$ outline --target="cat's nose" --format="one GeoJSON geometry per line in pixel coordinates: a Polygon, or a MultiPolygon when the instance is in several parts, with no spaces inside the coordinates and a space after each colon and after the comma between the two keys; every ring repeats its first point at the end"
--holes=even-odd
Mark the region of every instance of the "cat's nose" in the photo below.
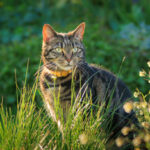
{"type": "Polygon", "coordinates": [[[73,54],[66,54],[68,53],[64,54],[65,58],[68,63],[71,61],[72,55],[73,54]]]}
{"type": "Polygon", "coordinates": [[[72,59],[67,58],[66,59],[69,64],[71,60],[72,59]]]}

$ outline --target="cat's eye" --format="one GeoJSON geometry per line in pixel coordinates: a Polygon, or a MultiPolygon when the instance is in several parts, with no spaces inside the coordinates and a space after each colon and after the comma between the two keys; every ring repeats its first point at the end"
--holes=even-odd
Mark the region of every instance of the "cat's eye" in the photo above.
{"type": "Polygon", "coordinates": [[[73,52],[77,52],[78,48],[74,47],[76,48],[73,48],[73,52]]]}
{"type": "Polygon", "coordinates": [[[56,48],[57,53],[58,52],[62,52],[62,49],[60,48],[56,48]]]}

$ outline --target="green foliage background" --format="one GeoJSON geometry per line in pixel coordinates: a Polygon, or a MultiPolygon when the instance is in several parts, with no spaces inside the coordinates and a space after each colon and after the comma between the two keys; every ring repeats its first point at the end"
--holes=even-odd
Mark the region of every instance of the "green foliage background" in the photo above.
{"type": "Polygon", "coordinates": [[[16,90],[18,94],[19,92],[16,88],[16,80],[18,86],[22,87],[25,80],[25,76],[28,59],[29,61],[29,69],[27,77],[27,83],[31,86],[35,79],[34,75],[38,68],[40,63],[41,48],[42,42],[42,26],[47,23],[52,25],[58,32],[67,32],[74,29],[81,22],[86,22],[86,29],[84,37],[84,42],[86,49],[86,58],[89,63],[94,63],[99,64],[107,68],[116,74],[118,74],[120,69],[121,63],[124,57],[126,57],[119,76],[129,87],[133,91],[137,88],[141,89],[142,92],[146,92],[149,88],[148,83],[138,77],[138,73],[141,68],[145,69],[146,63],[150,58],[150,22],[149,18],[150,14],[150,1],[146,0],[124,0],[120,1],[108,0],[57,0],[59,1],[51,0],[52,1],[44,0],[25,0],[27,1],[19,0],[0,0],[0,99],[3,98],[4,104],[11,106],[15,106],[17,101],[16,90]]]}

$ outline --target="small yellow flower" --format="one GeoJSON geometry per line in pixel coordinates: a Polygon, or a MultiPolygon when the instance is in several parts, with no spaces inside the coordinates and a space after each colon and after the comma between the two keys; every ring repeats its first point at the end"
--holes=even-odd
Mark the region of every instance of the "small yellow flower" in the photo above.
{"type": "Polygon", "coordinates": [[[140,102],[141,107],[146,108],[147,104],[147,102],[140,102]]]}
{"type": "Polygon", "coordinates": [[[141,143],[141,138],[139,137],[135,137],[132,142],[133,142],[134,147],[135,146],[139,146],[141,143]]]}
{"type": "Polygon", "coordinates": [[[146,134],[144,138],[145,143],[146,142],[150,142],[150,134],[146,134]]]}
{"type": "Polygon", "coordinates": [[[150,67],[150,61],[147,62],[148,67],[150,67]]]}
{"type": "Polygon", "coordinates": [[[133,96],[136,98],[140,95],[139,94],[138,92],[134,92],[133,96]]]}
{"type": "Polygon", "coordinates": [[[139,105],[141,104],[137,105],[136,109],[137,107],[137,109],[141,109],[141,105],[139,105]]]}
{"type": "Polygon", "coordinates": [[[143,70],[139,72],[139,76],[142,77],[144,77],[146,74],[147,73],[143,70]]]}
{"type": "Polygon", "coordinates": [[[84,133],[80,135],[79,134],[79,139],[81,144],[83,145],[87,144],[88,140],[88,136],[84,133]]]}
{"type": "Polygon", "coordinates": [[[119,147],[120,147],[124,144],[124,140],[123,137],[118,137],[115,142],[117,143],[115,144],[119,147]]]}
{"type": "Polygon", "coordinates": [[[143,114],[143,111],[141,110],[140,109],[139,113],[142,117],[143,114]]]}
{"type": "Polygon", "coordinates": [[[136,107],[139,105],[138,102],[133,102],[133,106],[136,107]]]}
{"type": "Polygon", "coordinates": [[[124,109],[126,113],[130,113],[132,111],[133,107],[133,102],[129,101],[130,102],[126,102],[123,106],[123,110],[124,109]]]}
{"type": "Polygon", "coordinates": [[[139,102],[134,102],[133,104],[134,108],[135,108],[139,109],[140,107],[140,106],[139,102]]]}
{"type": "Polygon", "coordinates": [[[121,129],[122,134],[126,136],[126,134],[127,136],[130,130],[130,128],[126,126],[123,128],[122,127],[122,131],[121,129]]]}
{"type": "Polygon", "coordinates": [[[141,122],[142,126],[148,129],[150,126],[148,122],[142,122],[142,124],[141,122]]]}

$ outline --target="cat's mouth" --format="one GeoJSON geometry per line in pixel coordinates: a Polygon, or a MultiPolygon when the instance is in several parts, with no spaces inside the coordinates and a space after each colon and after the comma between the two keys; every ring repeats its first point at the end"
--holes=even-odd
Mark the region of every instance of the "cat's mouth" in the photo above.
{"type": "Polygon", "coordinates": [[[75,67],[72,65],[68,64],[64,66],[60,65],[57,66],[60,68],[60,69],[66,71],[71,70],[75,67]]]}

